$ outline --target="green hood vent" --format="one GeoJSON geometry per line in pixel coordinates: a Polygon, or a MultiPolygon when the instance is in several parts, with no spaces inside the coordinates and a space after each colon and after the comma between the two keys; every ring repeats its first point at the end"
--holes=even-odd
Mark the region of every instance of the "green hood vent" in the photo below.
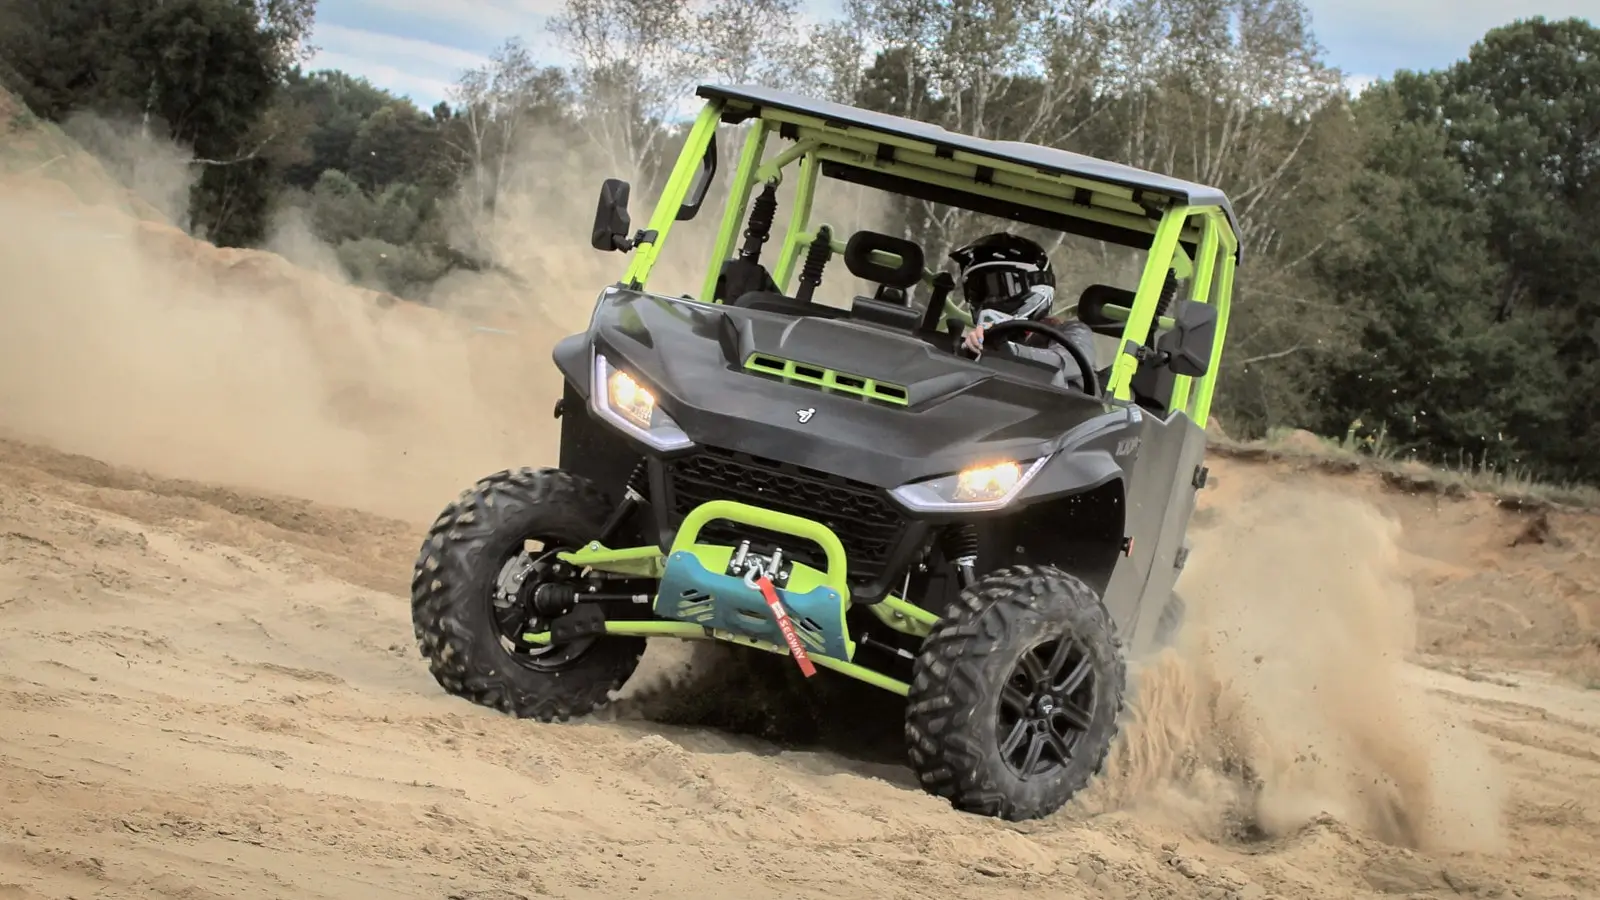
{"type": "Polygon", "coordinates": [[[826,390],[835,391],[898,406],[908,406],[908,390],[904,387],[816,366],[783,359],[763,353],[754,353],[745,360],[744,368],[748,371],[826,390]]]}

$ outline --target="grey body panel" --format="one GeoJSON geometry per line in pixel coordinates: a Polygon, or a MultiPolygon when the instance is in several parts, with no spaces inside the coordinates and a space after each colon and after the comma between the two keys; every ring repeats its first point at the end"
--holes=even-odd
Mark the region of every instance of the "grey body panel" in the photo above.
{"type": "Polygon", "coordinates": [[[1131,468],[1127,501],[1127,533],[1133,540],[1133,552],[1119,564],[1106,588],[1104,602],[1131,650],[1140,654],[1154,636],[1157,620],[1180,574],[1179,565],[1189,523],[1194,511],[1198,490],[1196,476],[1207,450],[1206,432],[1181,411],[1164,420],[1147,413],[1138,432],[1140,444],[1139,457],[1131,468]]]}
{"type": "MultiPolygon", "coordinates": [[[[1205,452],[1205,433],[1182,415],[1163,420],[1133,404],[1106,404],[1052,385],[1045,373],[1017,376],[989,361],[966,360],[910,337],[852,323],[701,304],[613,286],[602,296],[588,330],[561,340],[552,354],[567,383],[567,413],[562,425],[561,466],[594,477],[614,496],[641,454],[651,467],[652,494],[661,499],[679,459],[696,459],[705,447],[766,460],[765,465],[847,479],[878,492],[996,458],[1028,459],[1053,455],[1008,509],[991,512],[902,510],[894,514],[907,524],[874,555],[874,570],[852,581],[852,592],[872,601],[896,586],[893,576],[914,560],[924,540],[945,523],[972,521],[996,538],[980,556],[985,568],[1021,562],[1050,563],[1076,572],[1101,593],[1120,630],[1134,647],[1148,638],[1177,574],[1175,564],[1194,503],[1193,469],[1205,452]],[[663,454],[638,445],[585,413],[594,350],[642,377],[697,447],[663,454]],[[754,350],[907,386],[910,405],[888,406],[748,374],[739,363],[754,350]],[[1124,556],[1118,545],[1132,537],[1132,552],[1124,556]],[[796,418],[798,408],[814,411],[807,422],[796,418]]],[[[847,528],[850,523],[805,505],[787,509],[785,497],[743,495],[745,484],[722,482],[728,496],[847,528]]],[[[669,541],[678,510],[662,514],[654,534],[669,541]]]]}
{"type": "Polygon", "coordinates": [[[697,444],[738,450],[887,488],[998,459],[1031,459],[1060,449],[1075,428],[1108,412],[1102,402],[1052,384],[1048,371],[1015,372],[1000,360],[973,361],[940,350],[916,338],[848,321],[786,315],[676,299],[613,287],[601,297],[588,332],[562,340],[552,353],[557,366],[579,395],[588,399],[591,347],[640,376],[656,395],[660,404],[697,444]],[[889,406],[759,377],[743,371],[742,361],[754,351],[906,387],[909,405],[889,406]],[[804,422],[795,416],[803,408],[813,412],[804,422]]]}

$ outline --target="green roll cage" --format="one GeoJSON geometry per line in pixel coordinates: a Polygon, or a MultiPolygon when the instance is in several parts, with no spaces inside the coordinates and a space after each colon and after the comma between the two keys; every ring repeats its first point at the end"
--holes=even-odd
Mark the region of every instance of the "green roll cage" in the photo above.
{"type": "MultiPolygon", "coordinates": [[[[1173,201],[1153,216],[1149,192],[1078,176],[1050,174],[1017,162],[958,149],[951,153],[922,140],[730,98],[712,98],[698,112],[621,282],[642,291],[675,222],[694,218],[715,175],[715,134],[728,113],[744,114],[747,129],[700,296],[711,299],[722,264],[730,258],[757,184],[780,183],[787,169],[799,167],[795,191],[773,279],[788,294],[798,260],[818,234],[809,221],[821,165],[834,162],[1071,218],[1152,236],[1132,307],[1106,305],[1102,314],[1124,325],[1105,394],[1120,401],[1132,401],[1132,380],[1140,364],[1135,349],[1145,347],[1169,271],[1180,281],[1194,279],[1187,300],[1216,306],[1216,330],[1208,366],[1201,376],[1176,375],[1168,412],[1182,412],[1202,426],[1208,421],[1228,320],[1240,242],[1225,210],[1219,205],[1188,205],[1173,201]],[[764,162],[768,140],[776,132],[793,143],[764,162]],[[892,159],[877,153],[885,145],[893,148],[892,159]]],[[[946,316],[970,325],[971,316],[954,301],[946,298],[946,316]]],[[[1174,321],[1165,315],[1156,322],[1158,332],[1173,328],[1174,321]]],[[[936,273],[924,271],[923,282],[930,285],[936,273]]],[[[843,252],[845,243],[833,240],[835,252],[843,252]]]]}

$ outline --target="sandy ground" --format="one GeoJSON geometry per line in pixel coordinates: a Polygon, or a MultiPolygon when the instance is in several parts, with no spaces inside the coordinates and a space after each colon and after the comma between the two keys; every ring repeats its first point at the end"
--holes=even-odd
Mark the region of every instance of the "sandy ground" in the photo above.
{"type": "Polygon", "coordinates": [[[790,749],[712,731],[676,730],[637,719],[547,726],[499,717],[442,694],[414,654],[403,587],[417,529],[393,520],[131,473],[9,441],[0,445],[0,823],[0,897],[55,897],[932,897],[979,891],[990,897],[1249,897],[1456,896],[1591,897],[1600,894],[1600,694],[1531,674],[1470,678],[1406,666],[1405,685],[1449,708],[1448,724],[1487,747],[1496,772],[1467,774],[1444,787],[1466,794],[1505,786],[1504,836],[1478,852],[1412,850],[1386,843],[1344,817],[1310,815],[1278,835],[1218,832],[1202,820],[1205,795],[1176,800],[1146,784],[1130,804],[1108,810],[1072,809],[1050,821],[1017,826],[958,814],[917,790],[893,762],[790,749]]]}
{"type": "MultiPolygon", "coordinates": [[[[1016,825],[959,814],[918,789],[902,764],[897,711],[824,685],[801,697],[767,685],[754,655],[653,646],[637,679],[602,717],[553,727],[507,719],[443,694],[414,648],[405,587],[427,521],[465,484],[499,468],[551,460],[551,320],[582,315],[611,259],[561,249],[572,228],[562,215],[518,220],[561,233],[516,236],[573,265],[548,267],[531,313],[488,280],[456,282],[445,306],[506,313],[500,332],[354,289],[265,253],[218,250],[97,196],[120,192],[61,137],[0,132],[0,161],[23,173],[0,180],[0,707],[0,898],[320,898],[906,898],[995,897],[1250,900],[1369,897],[1600,898],[1600,522],[1592,515],[1514,512],[1488,501],[1399,493],[1370,478],[1216,460],[1182,586],[1194,615],[1177,648],[1138,667],[1137,698],[1105,776],[1052,820],[1016,825]],[[44,169],[30,158],[82,163],[44,169]]],[[[557,193],[591,203],[590,184],[557,193]]]]}

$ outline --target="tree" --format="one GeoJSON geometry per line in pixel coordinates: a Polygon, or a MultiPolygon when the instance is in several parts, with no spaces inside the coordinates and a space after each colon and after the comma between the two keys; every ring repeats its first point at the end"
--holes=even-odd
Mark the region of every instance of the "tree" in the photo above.
{"type": "Polygon", "coordinates": [[[608,157],[613,171],[641,175],[646,181],[655,172],[662,129],[685,98],[692,94],[693,83],[703,67],[687,46],[695,20],[693,0],[660,0],[643,4],[629,0],[568,0],[550,23],[551,32],[576,61],[572,76],[584,110],[579,122],[597,149],[608,157]]]}
{"type": "Polygon", "coordinates": [[[262,129],[288,54],[287,46],[296,43],[314,8],[312,0],[270,0],[259,7],[228,0],[8,0],[5,15],[0,15],[0,50],[24,85],[23,98],[41,114],[59,120],[79,110],[139,121],[145,129],[191,149],[200,169],[191,197],[190,227],[221,244],[247,243],[260,236],[271,195],[271,163],[260,154],[275,135],[262,129]]]}
{"type": "MultiPolygon", "coordinates": [[[[1106,102],[1098,88],[1111,35],[1113,6],[1110,0],[961,0],[951,3],[928,0],[845,0],[846,14],[867,44],[882,48],[859,78],[847,72],[831,72],[827,80],[859,84],[854,102],[869,109],[929,122],[960,133],[1063,146],[1091,122],[1106,102]]],[[[972,229],[972,214],[918,201],[903,205],[908,233],[914,233],[931,255],[941,256],[972,229]]]]}
{"type": "Polygon", "coordinates": [[[417,185],[433,181],[436,174],[433,165],[439,139],[438,125],[433,118],[422,113],[407,99],[387,104],[365,119],[358,128],[350,147],[349,173],[367,192],[375,192],[396,184],[417,185]]]}
{"type": "Polygon", "coordinates": [[[796,74],[795,53],[805,42],[805,29],[800,26],[800,0],[712,0],[693,16],[691,39],[686,45],[709,74],[733,84],[778,84],[789,80],[796,74]]]}
{"type": "Polygon", "coordinates": [[[312,124],[302,138],[308,158],[303,162],[287,166],[284,175],[289,184],[310,190],[322,172],[332,169],[343,172],[353,170],[352,150],[364,122],[398,99],[361,78],[341,72],[327,70],[304,73],[297,67],[287,72],[279,95],[283,105],[307,117],[312,124]]]}
{"type": "Polygon", "coordinates": [[[1592,287],[1600,277],[1600,226],[1591,214],[1600,191],[1600,30],[1580,18],[1554,22],[1534,17],[1491,30],[1470,51],[1467,58],[1440,72],[1397,77],[1394,85],[1404,119],[1433,126],[1445,137],[1441,149],[1459,167],[1464,189],[1486,222],[1481,247],[1498,267],[1494,285],[1460,299],[1481,309],[1487,330],[1507,340],[1517,338],[1524,362],[1506,372],[1525,389],[1545,389],[1564,395],[1562,417],[1503,423],[1546,470],[1593,478],[1600,475],[1600,463],[1588,449],[1600,435],[1600,401],[1592,390],[1571,391],[1561,385],[1592,385],[1600,372],[1600,335],[1592,324],[1600,318],[1600,296],[1592,287]],[[1561,381],[1549,381],[1544,369],[1550,352],[1559,360],[1561,381]]]}
{"type": "Polygon", "coordinates": [[[565,121],[573,99],[566,77],[558,68],[537,66],[523,42],[512,38],[496,48],[487,64],[463,74],[453,92],[454,115],[443,127],[443,139],[452,152],[458,170],[463,173],[463,200],[480,246],[487,243],[484,235],[495,228],[501,199],[510,188],[517,155],[533,131],[565,121]]]}
{"type": "Polygon", "coordinates": [[[1526,461],[1526,438],[1558,421],[1559,372],[1552,354],[1540,344],[1536,329],[1496,327],[1493,307],[1485,302],[1504,273],[1503,267],[1483,250],[1494,225],[1480,198],[1475,195],[1459,162],[1448,151],[1450,140],[1440,125],[1407,117],[1408,100],[1428,92],[1428,78],[1401,73],[1394,82],[1371,89],[1357,106],[1370,141],[1359,193],[1365,214],[1316,266],[1325,282],[1339,286],[1340,298],[1360,324],[1360,350],[1329,365],[1322,428],[1338,433],[1355,420],[1386,428],[1398,443],[1435,460],[1466,454],[1500,464],[1526,461]]]}

